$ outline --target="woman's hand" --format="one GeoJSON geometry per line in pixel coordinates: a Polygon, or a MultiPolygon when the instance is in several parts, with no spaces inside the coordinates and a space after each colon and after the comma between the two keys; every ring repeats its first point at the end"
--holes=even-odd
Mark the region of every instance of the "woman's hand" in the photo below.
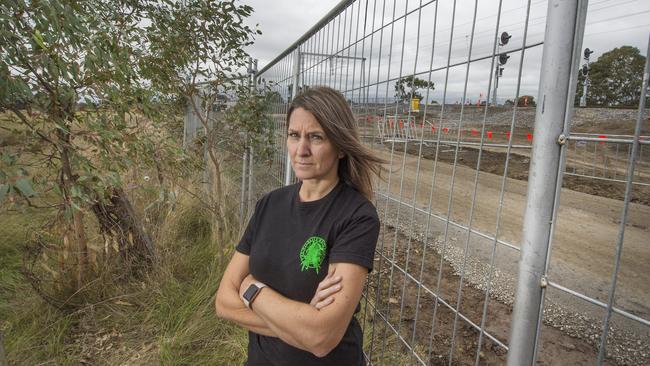
{"type": "Polygon", "coordinates": [[[333,303],[334,299],[334,294],[340,291],[342,287],[341,284],[342,276],[335,276],[336,266],[331,266],[327,276],[324,280],[320,282],[312,299],[310,305],[314,306],[318,311],[325,307],[333,303]]]}

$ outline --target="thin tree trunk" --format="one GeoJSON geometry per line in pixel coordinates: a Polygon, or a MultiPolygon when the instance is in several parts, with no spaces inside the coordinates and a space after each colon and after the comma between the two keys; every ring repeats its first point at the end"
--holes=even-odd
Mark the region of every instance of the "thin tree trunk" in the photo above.
{"type": "Polygon", "coordinates": [[[221,165],[214,153],[213,149],[208,146],[209,157],[213,167],[214,181],[213,185],[210,187],[212,192],[211,192],[214,200],[215,210],[218,214],[214,221],[214,225],[216,225],[215,238],[220,246],[225,236],[225,225],[226,217],[224,209],[221,165]]]}
{"type": "Polygon", "coordinates": [[[150,237],[145,231],[143,226],[124,191],[120,188],[113,188],[111,195],[107,203],[100,200],[93,205],[92,209],[99,222],[101,232],[112,237],[116,238],[120,248],[120,252],[129,265],[133,259],[150,263],[154,262],[156,258],[154,244],[150,237]]]}
{"type": "Polygon", "coordinates": [[[213,239],[221,249],[225,237],[226,217],[224,209],[221,165],[219,160],[215,154],[214,149],[215,144],[214,137],[215,134],[210,125],[209,112],[215,97],[208,98],[206,113],[202,113],[201,105],[197,105],[195,98],[191,95],[189,99],[195,113],[199,119],[205,130],[206,140],[206,148],[209,160],[212,164],[215,182],[208,192],[212,197],[212,201],[216,214],[213,220],[213,239]]]}
{"type": "Polygon", "coordinates": [[[79,210],[73,213],[74,232],[75,232],[78,245],[78,260],[77,283],[77,289],[80,289],[85,283],[88,264],[88,256],[87,239],[85,233],[85,229],[83,225],[83,211],[79,210]]]}
{"type": "Polygon", "coordinates": [[[78,252],[77,257],[78,258],[76,279],[77,281],[77,290],[84,286],[87,269],[88,261],[88,255],[87,240],[83,223],[83,212],[80,210],[75,210],[72,204],[71,189],[76,179],[72,171],[70,160],[68,144],[69,144],[69,134],[63,132],[59,129],[59,135],[62,166],[61,182],[60,183],[64,196],[65,208],[71,210],[73,218],[73,222],[71,226],[77,245],[78,252]]]}

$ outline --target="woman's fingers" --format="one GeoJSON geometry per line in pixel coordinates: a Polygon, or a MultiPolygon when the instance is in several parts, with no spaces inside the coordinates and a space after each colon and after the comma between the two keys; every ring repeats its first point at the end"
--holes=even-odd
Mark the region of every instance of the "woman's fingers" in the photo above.
{"type": "Polygon", "coordinates": [[[317,292],[330,287],[338,283],[342,280],[342,276],[334,276],[332,277],[327,277],[322,281],[318,284],[317,292]]]}
{"type": "MultiPolygon", "coordinates": [[[[328,277],[319,283],[318,287],[310,303],[313,306],[315,306],[327,299],[327,297],[341,290],[341,284],[342,276],[334,276],[332,277],[328,277]]],[[[323,307],[329,305],[329,302],[321,306],[323,307]]]]}
{"type": "Polygon", "coordinates": [[[321,290],[318,290],[314,296],[311,303],[313,305],[323,301],[334,294],[341,290],[342,287],[340,283],[339,284],[340,280],[339,280],[332,284],[333,285],[328,286],[321,290]]]}
{"type": "Polygon", "coordinates": [[[315,305],[316,310],[320,310],[325,307],[329,305],[334,302],[334,298],[332,295],[324,300],[319,302],[315,305]]]}
{"type": "Polygon", "coordinates": [[[319,298],[319,302],[328,297],[341,290],[341,283],[338,283],[318,292],[317,297],[319,298]]]}
{"type": "Polygon", "coordinates": [[[314,307],[319,310],[329,305],[334,301],[334,297],[332,295],[341,290],[341,283],[342,277],[335,275],[336,270],[336,266],[329,266],[328,273],[326,277],[319,283],[315,293],[310,303],[314,307]]]}

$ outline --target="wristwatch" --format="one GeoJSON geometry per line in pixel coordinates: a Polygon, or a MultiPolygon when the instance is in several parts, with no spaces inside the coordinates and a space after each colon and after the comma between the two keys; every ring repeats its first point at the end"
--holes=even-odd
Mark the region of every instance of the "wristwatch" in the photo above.
{"type": "Polygon", "coordinates": [[[242,297],[245,304],[249,309],[251,309],[252,303],[261,290],[262,288],[266,287],[266,285],[260,282],[255,282],[250,285],[244,293],[242,297]]]}

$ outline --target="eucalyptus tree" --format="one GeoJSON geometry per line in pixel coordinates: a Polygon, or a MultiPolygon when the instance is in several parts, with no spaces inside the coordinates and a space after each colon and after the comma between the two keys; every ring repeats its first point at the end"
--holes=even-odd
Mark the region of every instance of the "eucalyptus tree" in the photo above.
{"type": "MultiPolygon", "coordinates": [[[[223,162],[226,155],[218,153],[227,141],[231,141],[234,135],[226,133],[224,126],[215,124],[216,116],[214,107],[219,97],[228,92],[235,98],[235,89],[244,90],[247,98],[251,96],[248,92],[247,76],[241,72],[249,65],[250,58],[242,48],[253,43],[254,34],[260,34],[259,30],[251,28],[244,22],[254,9],[245,5],[237,5],[235,1],[186,1],[175,3],[171,6],[152,6],[150,14],[151,23],[147,28],[150,53],[146,59],[146,74],[156,88],[166,93],[182,95],[187,99],[190,108],[203,126],[204,147],[210,182],[205,197],[214,218],[212,223],[214,240],[221,244],[231,227],[227,226],[223,180],[223,162]]],[[[244,127],[249,124],[255,125],[255,120],[246,120],[237,127],[244,127]]],[[[250,98],[251,101],[259,101],[259,98],[250,98]]]]}
{"type": "MultiPolygon", "coordinates": [[[[189,99],[208,129],[208,104],[196,102],[195,95],[229,87],[247,56],[241,48],[250,43],[256,31],[244,24],[253,9],[232,1],[196,0],[179,1],[95,0],[81,1],[63,0],[31,1],[23,0],[0,3],[0,109],[4,110],[1,128],[20,139],[21,145],[16,149],[3,148],[0,166],[0,205],[13,210],[30,206],[36,209],[57,209],[65,249],[76,256],[76,287],[80,288],[87,280],[89,257],[89,234],[84,218],[88,213],[96,216],[100,233],[116,242],[127,262],[152,263],[156,257],[154,244],[145,230],[125,191],[125,175],[138,163],[151,162],[160,170],[166,165],[182,164],[184,156],[165,132],[189,99]]],[[[218,170],[218,157],[210,155],[211,159],[218,170]]]]}

